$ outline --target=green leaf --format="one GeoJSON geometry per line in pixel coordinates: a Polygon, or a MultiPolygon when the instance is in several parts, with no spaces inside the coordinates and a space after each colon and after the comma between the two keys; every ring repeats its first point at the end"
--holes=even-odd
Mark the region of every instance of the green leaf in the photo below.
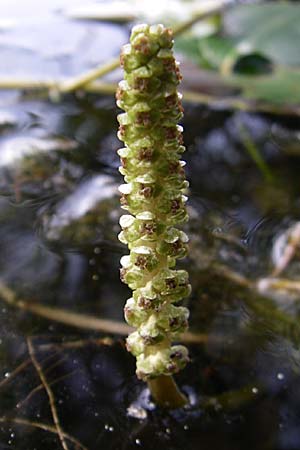
{"type": "Polygon", "coordinates": [[[177,51],[184,54],[187,58],[202,65],[200,60],[199,59],[201,56],[199,52],[199,37],[191,36],[193,35],[190,35],[186,36],[180,36],[176,39],[175,44],[175,49],[176,53],[177,51]]]}
{"type": "Polygon", "coordinates": [[[299,104],[300,100],[300,70],[293,70],[284,68],[280,68],[270,75],[256,76],[257,77],[238,75],[227,78],[227,82],[232,85],[241,89],[244,96],[251,99],[266,101],[278,104],[288,103],[291,104],[299,104]]]}
{"type": "Polygon", "coordinates": [[[181,50],[185,55],[203,68],[218,71],[222,77],[224,82],[241,90],[241,94],[250,99],[261,100],[278,104],[294,104],[300,102],[300,52],[299,48],[300,36],[300,5],[283,1],[263,4],[235,6],[223,14],[223,27],[214,35],[203,37],[196,36],[185,37],[184,46],[180,42],[181,50]]]}
{"type": "Polygon", "coordinates": [[[295,3],[283,2],[276,3],[272,2],[267,4],[247,5],[240,5],[225,13],[223,22],[225,34],[231,38],[236,40],[238,53],[241,54],[257,52],[271,59],[274,63],[292,66],[296,66],[300,65],[300,53],[299,49],[300,35],[300,5],[295,3]]]}
{"type": "Polygon", "coordinates": [[[229,38],[230,39],[223,39],[217,36],[218,35],[213,35],[199,40],[198,45],[198,50],[202,58],[209,64],[211,68],[218,69],[222,64],[226,56],[234,50],[235,44],[233,40],[229,38]]]}

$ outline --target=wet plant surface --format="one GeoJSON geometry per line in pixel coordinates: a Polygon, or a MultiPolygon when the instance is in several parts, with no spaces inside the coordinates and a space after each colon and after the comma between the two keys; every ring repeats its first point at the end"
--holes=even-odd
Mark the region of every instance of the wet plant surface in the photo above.
{"type": "Polygon", "coordinates": [[[34,450],[79,449],[194,449],[297,450],[300,446],[300,392],[299,257],[299,123],[294,119],[239,112],[211,110],[205,107],[185,105],[184,134],[186,146],[187,177],[190,181],[189,206],[190,221],[185,227],[190,237],[190,256],[180,264],[190,272],[193,293],[186,303],[191,310],[190,331],[187,341],[192,358],[191,362],[176,380],[190,399],[190,405],[183,410],[168,412],[154,408],[144,384],[136,380],[134,359],[126,352],[122,328],[102,331],[99,323],[87,325],[89,316],[123,322],[122,308],[130,292],[119,280],[119,259],[127,250],[117,240],[120,211],[117,187],[121,180],[118,170],[117,110],[111,97],[69,96],[57,103],[27,95],[3,93],[1,97],[0,132],[0,314],[0,449],[34,450]],[[66,326],[65,311],[76,314],[66,326]]]}
{"type": "MultiPolygon", "coordinates": [[[[299,268],[297,253],[277,279],[286,281],[282,288],[272,286],[272,273],[285,248],[279,241],[298,221],[298,156],[288,150],[294,134],[294,126],[273,118],[241,113],[222,113],[186,106],[185,126],[187,171],[191,184],[189,208],[191,220],[186,227],[190,237],[190,256],[183,264],[190,272],[194,292],[188,301],[191,311],[191,332],[199,334],[199,343],[189,344],[193,362],[178,377],[178,381],[191,398],[191,406],[184,411],[168,413],[152,409],[143,384],[135,379],[133,358],[125,351],[123,339],[111,334],[113,341],[100,341],[109,334],[67,327],[1,303],[1,448],[56,448],[60,445],[53,423],[49,399],[30,357],[27,338],[31,340],[35,356],[53,392],[55,405],[63,431],[77,439],[89,450],[100,447],[115,448],[197,448],[200,442],[203,448],[298,448],[300,437],[298,433],[299,352],[300,328],[297,322],[299,288],[295,285],[299,268]],[[267,179],[250,157],[240,132],[242,125],[266,162],[271,179],[267,179]],[[46,424],[52,424],[52,432],[38,428],[46,424]]],[[[122,321],[122,305],[129,294],[118,278],[119,257],[125,252],[116,237],[120,212],[116,188],[120,180],[117,169],[116,111],[112,100],[90,97],[82,100],[67,99],[61,105],[25,100],[16,106],[28,119],[26,130],[18,123],[2,127],[1,202],[1,280],[13,289],[18,298],[46,306],[122,321]],[[85,137],[78,139],[79,134],[88,129],[85,137]]],[[[76,448],[76,444],[66,438],[68,448],[76,448]]]]}

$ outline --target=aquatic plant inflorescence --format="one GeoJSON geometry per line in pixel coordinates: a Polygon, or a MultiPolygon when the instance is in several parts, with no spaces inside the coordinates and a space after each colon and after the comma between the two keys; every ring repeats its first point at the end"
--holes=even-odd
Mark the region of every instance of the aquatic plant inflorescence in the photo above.
{"type": "Polygon", "coordinates": [[[137,376],[145,380],[161,376],[172,375],[184,367],[188,360],[188,351],[183,345],[171,345],[179,334],[187,329],[189,312],[187,308],[175,304],[190,294],[190,286],[187,272],[183,270],[175,270],[176,259],[184,257],[187,252],[187,235],[173,226],[187,220],[184,191],[188,186],[180,156],[185,150],[182,138],[182,127],[176,124],[182,117],[181,95],[176,90],[181,78],[179,68],[172,51],[173,41],[171,30],[161,25],[138,25],[133,28],[129,44],[124,46],[121,53],[121,64],[125,71],[124,80],[120,82],[117,92],[117,105],[126,112],[118,115],[119,127],[118,138],[125,142],[125,147],[118,150],[122,165],[119,170],[124,176],[125,183],[119,187],[121,194],[121,206],[130,213],[120,217],[121,232],[119,236],[120,241],[128,245],[131,254],[121,257],[121,278],[133,291],[133,297],[128,299],[124,309],[127,322],[138,329],[127,337],[127,348],[137,359],[137,376]]]}

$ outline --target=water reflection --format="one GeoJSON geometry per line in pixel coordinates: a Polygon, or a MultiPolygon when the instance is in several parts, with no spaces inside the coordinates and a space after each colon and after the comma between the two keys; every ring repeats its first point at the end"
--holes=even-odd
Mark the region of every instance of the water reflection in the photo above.
{"type": "Polygon", "coordinates": [[[168,413],[151,408],[143,385],[135,379],[133,358],[125,351],[123,339],[112,334],[113,339],[100,341],[98,332],[85,328],[79,320],[85,314],[122,321],[122,306],[130,292],[118,281],[119,256],[127,251],[117,241],[119,206],[116,191],[120,178],[116,168],[115,107],[110,99],[100,100],[91,98],[70,99],[61,104],[27,100],[3,112],[0,146],[0,277],[15,293],[12,299],[1,291],[0,392],[0,447],[22,449],[59,449],[60,441],[54,425],[50,402],[29,350],[29,336],[37,360],[53,393],[55,405],[69,448],[106,449],[162,448],[175,449],[219,449],[299,449],[299,352],[300,334],[299,317],[298,250],[299,204],[298,161],[270,142],[271,119],[247,114],[204,111],[200,108],[187,108],[186,123],[188,150],[185,155],[191,187],[189,207],[190,221],[185,227],[190,239],[190,257],[181,263],[191,274],[193,293],[189,302],[191,310],[191,331],[198,334],[198,342],[190,345],[193,362],[179,376],[180,385],[196,400],[187,410],[168,413]],[[247,152],[238,125],[242,121],[262,154],[276,181],[266,180],[247,152]],[[72,327],[49,319],[45,312],[54,307],[76,312],[78,321],[72,327]],[[45,307],[43,318],[26,312],[27,305],[45,307]],[[21,299],[23,309],[11,306],[21,299]],[[127,415],[129,405],[136,411],[127,415]]]}

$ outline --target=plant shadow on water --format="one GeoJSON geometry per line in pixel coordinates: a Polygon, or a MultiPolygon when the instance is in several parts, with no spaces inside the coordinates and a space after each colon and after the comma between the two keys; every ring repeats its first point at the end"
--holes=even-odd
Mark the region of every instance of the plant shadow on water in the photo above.
{"type": "Polygon", "coordinates": [[[15,303],[19,299],[30,305],[75,312],[82,318],[86,315],[122,321],[122,306],[129,293],[118,279],[119,257],[127,251],[117,240],[120,210],[117,189],[121,179],[117,170],[116,109],[111,99],[90,97],[82,99],[69,98],[59,105],[24,98],[11,113],[15,119],[1,124],[0,204],[1,336],[0,347],[1,369],[0,394],[0,448],[31,449],[136,449],[197,449],[300,449],[299,380],[300,359],[299,292],[299,261],[297,257],[299,209],[299,143],[295,137],[296,124],[262,115],[211,111],[205,108],[186,106],[185,129],[187,176],[191,183],[189,207],[190,221],[185,227],[190,237],[190,256],[182,264],[190,273],[193,290],[189,303],[194,341],[189,344],[192,360],[186,369],[178,375],[178,382],[191,399],[191,404],[185,410],[169,412],[154,409],[143,384],[135,379],[133,358],[125,351],[124,339],[116,334],[62,324],[63,313],[53,321],[30,314],[23,302],[17,309],[4,302],[15,303]],[[258,166],[250,149],[257,149],[266,166],[258,166]]]}

